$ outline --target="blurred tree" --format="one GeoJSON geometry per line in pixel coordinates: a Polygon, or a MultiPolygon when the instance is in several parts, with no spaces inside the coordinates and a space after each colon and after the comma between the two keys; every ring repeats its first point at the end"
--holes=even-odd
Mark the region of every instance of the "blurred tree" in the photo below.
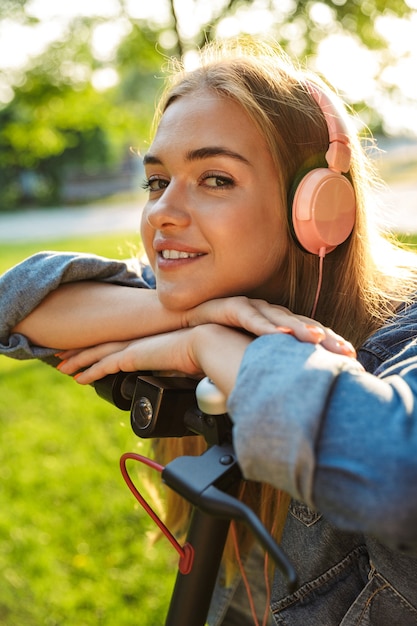
{"type": "Polygon", "coordinates": [[[93,20],[77,18],[71,21],[63,39],[54,43],[42,54],[30,60],[22,77],[17,71],[13,86],[14,96],[0,111],[0,209],[7,210],[23,203],[55,204],[60,201],[63,182],[74,170],[89,172],[117,167],[126,159],[130,145],[137,145],[148,131],[153,108],[155,85],[152,92],[152,76],[160,64],[160,56],[156,51],[156,36],[148,29],[135,34],[136,26],[123,42],[118,53],[117,65],[121,82],[103,91],[94,87],[94,73],[103,69],[103,63],[94,58],[92,51],[93,20]]]}
{"type": "MultiPolygon", "coordinates": [[[[29,58],[25,67],[4,70],[0,62],[0,91],[9,94],[0,108],[0,209],[9,209],[25,200],[28,191],[36,202],[59,202],[63,179],[74,169],[107,168],[121,162],[129,145],[142,142],[152,114],[156,93],[163,82],[155,79],[166,56],[187,57],[211,40],[240,33],[259,34],[274,37],[290,54],[307,59],[314,59],[321,42],[332,35],[348,34],[370,50],[381,50],[381,68],[392,61],[386,50],[386,42],[377,27],[378,15],[408,16],[412,10],[410,0],[391,0],[388,7],[385,0],[226,0],[208,3],[204,0],[165,0],[165,12],[156,9],[145,16],[133,13],[139,9],[133,0],[114,0],[114,16],[96,15],[68,18],[66,26],[49,47],[39,55],[29,58]],[[106,40],[118,29],[115,45],[104,52],[97,48],[98,35],[106,40]]],[[[0,26],[13,22],[36,28],[40,21],[33,9],[36,0],[0,0],[0,26]]],[[[376,115],[369,122],[375,127],[381,124],[381,118],[376,115]]]]}
{"type": "Polygon", "coordinates": [[[25,5],[27,4],[27,0],[2,0],[0,7],[0,19],[7,17],[11,18],[12,17],[26,17],[24,11],[25,5]]]}
{"type": "Polygon", "coordinates": [[[166,0],[171,8],[172,20],[172,27],[177,38],[176,53],[181,57],[187,50],[201,47],[221,34],[227,32],[231,33],[247,29],[250,33],[256,31],[260,34],[270,34],[286,49],[304,57],[315,53],[321,40],[330,34],[344,32],[357,38],[368,48],[385,48],[386,42],[377,29],[376,25],[378,16],[388,14],[400,17],[408,16],[413,10],[411,1],[403,0],[391,0],[388,6],[386,0],[228,0],[214,3],[209,7],[204,0],[196,0],[190,3],[183,3],[179,0],[166,0]],[[194,7],[194,29],[188,31],[184,26],[189,20],[190,7],[194,7]],[[262,20],[254,24],[253,17],[255,12],[262,20]]]}

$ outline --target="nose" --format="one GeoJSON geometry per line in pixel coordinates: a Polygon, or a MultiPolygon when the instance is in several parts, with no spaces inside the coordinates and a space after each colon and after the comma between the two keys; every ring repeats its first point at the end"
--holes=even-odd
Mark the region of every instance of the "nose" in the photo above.
{"type": "Polygon", "coordinates": [[[172,179],[168,186],[157,200],[149,200],[144,208],[143,217],[146,222],[155,230],[162,230],[171,227],[183,227],[188,225],[191,220],[191,214],[187,207],[187,192],[183,187],[181,191],[172,179]]]}

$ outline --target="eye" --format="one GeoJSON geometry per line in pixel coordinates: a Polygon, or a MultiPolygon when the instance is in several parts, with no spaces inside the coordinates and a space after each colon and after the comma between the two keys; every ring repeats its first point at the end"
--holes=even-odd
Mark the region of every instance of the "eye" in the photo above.
{"type": "Polygon", "coordinates": [[[223,174],[219,174],[214,172],[208,172],[202,176],[201,181],[205,186],[212,188],[219,188],[232,187],[234,184],[234,180],[230,177],[223,174]]]}
{"type": "Polygon", "coordinates": [[[151,176],[143,181],[142,185],[141,185],[144,190],[151,192],[156,192],[164,190],[168,185],[169,181],[161,177],[155,176],[151,176]]]}

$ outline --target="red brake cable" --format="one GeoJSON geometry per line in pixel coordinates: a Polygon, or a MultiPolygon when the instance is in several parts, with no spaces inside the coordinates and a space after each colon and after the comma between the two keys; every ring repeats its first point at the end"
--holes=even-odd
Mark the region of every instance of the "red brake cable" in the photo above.
{"type": "Polygon", "coordinates": [[[152,460],[136,453],[124,453],[120,459],[120,467],[124,480],[135,497],[144,509],[169,541],[174,548],[178,553],[180,557],[179,564],[179,571],[184,575],[190,573],[193,564],[194,554],[194,549],[192,545],[188,543],[181,546],[166,526],[142,496],[134,484],[127,470],[126,461],[131,459],[142,463],[161,473],[164,467],[152,460]]]}

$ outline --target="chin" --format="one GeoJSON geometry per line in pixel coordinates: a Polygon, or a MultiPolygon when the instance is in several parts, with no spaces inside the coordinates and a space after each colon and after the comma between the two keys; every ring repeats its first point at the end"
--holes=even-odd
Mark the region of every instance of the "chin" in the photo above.
{"type": "Polygon", "coordinates": [[[161,303],[166,309],[174,311],[184,311],[194,307],[202,303],[205,299],[198,299],[195,294],[191,295],[190,293],[182,294],[178,291],[168,291],[160,290],[159,291],[157,287],[157,292],[158,298],[161,303]]]}

